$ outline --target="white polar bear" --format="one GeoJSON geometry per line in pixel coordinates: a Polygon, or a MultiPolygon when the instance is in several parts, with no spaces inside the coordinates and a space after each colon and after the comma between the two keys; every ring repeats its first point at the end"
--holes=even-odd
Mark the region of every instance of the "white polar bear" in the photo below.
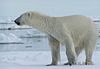
{"type": "Polygon", "coordinates": [[[57,65],[59,59],[60,53],[60,43],[65,44],[67,59],[68,57],[68,63],[65,63],[65,65],[69,65],[76,64],[76,60],[78,56],[83,49],[85,49],[86,59],[85,63],[86,65],[88,64],[92,64],[92,58],[93,52],[96,46],[96,41],[98,36],[98,32],[97,31],[94,23],[87,17],[79,15],[66,16],[60,17],[52,17],[44,15],[34,12],[27,12],[23,14],[15,20],[15,23],[18,25],[27,25],[32,26],[37,29],[47,34],[48,34],[49,42],[51,48],[52,58],[52,63],[48,65],[57,65]]]}

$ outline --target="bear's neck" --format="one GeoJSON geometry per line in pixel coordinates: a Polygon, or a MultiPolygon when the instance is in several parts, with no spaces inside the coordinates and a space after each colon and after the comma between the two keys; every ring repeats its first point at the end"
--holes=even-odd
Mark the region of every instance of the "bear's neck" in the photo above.
{"type": "Polygon", "coordinates": [[[36,22],[39,22],[37,23],[36,24],[35,28],[40,31],[45,33],[48,34],[51,32],[51,27],[53,30],[53,23],[54,19],[52,17],[46,16],[41,16],[41,18],[37,20],[40,20],[36,22]]]}

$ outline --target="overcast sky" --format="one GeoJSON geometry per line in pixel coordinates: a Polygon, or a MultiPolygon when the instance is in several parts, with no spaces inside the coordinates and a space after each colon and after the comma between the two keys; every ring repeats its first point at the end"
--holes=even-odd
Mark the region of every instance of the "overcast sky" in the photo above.
{"type": "Polygon", "coordinates": [[[0,16],[18,16],[23,13],[27,11],[35,11],[40,12],[44,14],[46,14],[52,16],[61,16],[70,15],[77,14],[89,16],[100,16],[100,0],[0,0],[0,16]]]}

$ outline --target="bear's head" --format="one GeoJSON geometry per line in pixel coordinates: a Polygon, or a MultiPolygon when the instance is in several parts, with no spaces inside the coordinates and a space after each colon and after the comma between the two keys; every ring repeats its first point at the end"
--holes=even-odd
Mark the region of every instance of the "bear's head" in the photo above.
{"type": "Polygon", "coordinates": [[[14,22],[18,25],[28,25],[26,24],[30,23],[31,15],[32,12],[27,12],[25,13],[21,15],[19,15],[21,16],[16,19],[15,20],[14,22]]]}
{"type": "Polygon", "coordinates": [[[17,18],[14,22],[18,25],[29,25],[32,26],[30,25],[35,26],[41,23],[41,19],[43,19],[41,15],[42,14],[40,14],[36,12],[30,12],[32,11],[24,13],[21,15],[19,15],[21,16],[17,18]]]}

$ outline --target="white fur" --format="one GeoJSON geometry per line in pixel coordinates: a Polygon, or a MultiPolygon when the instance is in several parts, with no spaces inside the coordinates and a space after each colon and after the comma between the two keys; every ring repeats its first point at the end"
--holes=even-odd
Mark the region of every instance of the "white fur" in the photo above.
{"type": "Polygon", "coordinates": [[[18,18],[15,20],[19,21],[23,26],[23,24],[32,26],[37,29],[47,34],[48,34],[49,39],[49,43],[51,47],[52,55],[52,63],[49,65],[56,65],[58,62],[60,54],[59,52],[60,48],[60,43],[65,44],[66,52],[66,54],[68,58],[68,63],[65,64],[76,64],[76,60],[78,56],[83,49],[85,49],[86,57],[86,62],[84,63],[88,64],[92,64],[92,58],[93,52],[96,46],[96,44],[95,46],[96,42],[98,34],[98,33],[96,29],[95,25],[91,20],[90,18],[84,16],[78,15],[67,16],[61,17],[52,17],[44,15],[34,12],[27,12],[23,14],[18,18]]]}

